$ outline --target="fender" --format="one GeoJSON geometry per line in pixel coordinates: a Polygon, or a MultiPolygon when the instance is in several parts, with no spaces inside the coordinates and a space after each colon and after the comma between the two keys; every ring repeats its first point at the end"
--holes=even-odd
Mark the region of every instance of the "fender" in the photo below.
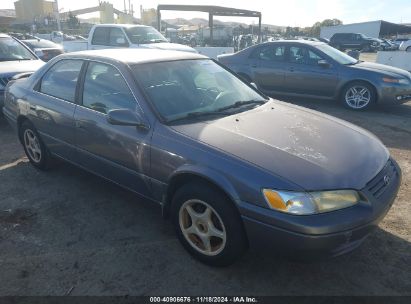
{"type": "Polygon", "coordinates": [[[240,200],[238,193],[231,183],[222,173],[217,171],[210,168],[192,164],[185,164],[178,168],[169,176],[163,198],[162,207],[163,216],[167,218],[172,197],[174,193],[178,186],[179,181],[181,181],[181,178],[191,180],[196,177],[201,180],[211,183],[217,187],[229,197],[233,202],[237,204],[240,200]]]}

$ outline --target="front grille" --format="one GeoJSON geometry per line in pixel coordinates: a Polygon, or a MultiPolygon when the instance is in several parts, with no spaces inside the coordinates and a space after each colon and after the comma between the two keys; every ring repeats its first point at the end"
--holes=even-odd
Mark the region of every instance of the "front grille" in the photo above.
{"type": "Polygon", "coordinates": [[[368,183],[366,187],[369,193],[372,194],[375,198],[379,198],[382,195],[393,180],[398,172],[392,160],[390,158],[387,163],[380,173],[378,173],[376,177],[368,183]]]}
{"type": "Polygon", "coordinates": [[[0,78],[0,84],[4,86],[4,88],[7,84],[12,78],[12,77],[13,76],[9,77],[0,78]]]}

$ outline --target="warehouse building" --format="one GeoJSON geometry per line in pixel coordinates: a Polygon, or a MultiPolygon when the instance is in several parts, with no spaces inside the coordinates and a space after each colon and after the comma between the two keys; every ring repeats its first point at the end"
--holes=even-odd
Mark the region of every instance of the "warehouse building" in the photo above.
{"type": "Polygon", "coordinates": [[[406,25],[387,22],[388,21],[379,20],[378,21],[374,21],[342,25],[326,27],[321,27],[320,37],[329,39],[336,33],[360,33],[373,38],[411,34],[411,26],[406,25]]]}

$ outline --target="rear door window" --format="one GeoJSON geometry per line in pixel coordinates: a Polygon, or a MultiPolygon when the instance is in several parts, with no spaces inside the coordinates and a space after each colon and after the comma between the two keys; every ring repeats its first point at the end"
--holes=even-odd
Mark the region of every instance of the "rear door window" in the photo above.
{"type": "Polygon", "coordinates": [[[39,91],[45,94],[65,100],[71,102],[75,103],[75,97],[78,78],[79,77],[83,62],[82,60],[72,60],[66,59],[57,62],[46,72],[42,78],[39,89],[39,91]]]}

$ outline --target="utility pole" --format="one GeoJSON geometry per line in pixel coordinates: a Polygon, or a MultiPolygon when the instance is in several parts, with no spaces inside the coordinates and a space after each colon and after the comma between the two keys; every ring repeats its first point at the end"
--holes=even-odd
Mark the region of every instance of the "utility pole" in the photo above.
{"type": "Polygon", "coordinates": [[[55,0],[55,19],[56,17],[58,31],[61,31],[61,27],[60,18],[58,6],[58,0],[55,0]]]}

